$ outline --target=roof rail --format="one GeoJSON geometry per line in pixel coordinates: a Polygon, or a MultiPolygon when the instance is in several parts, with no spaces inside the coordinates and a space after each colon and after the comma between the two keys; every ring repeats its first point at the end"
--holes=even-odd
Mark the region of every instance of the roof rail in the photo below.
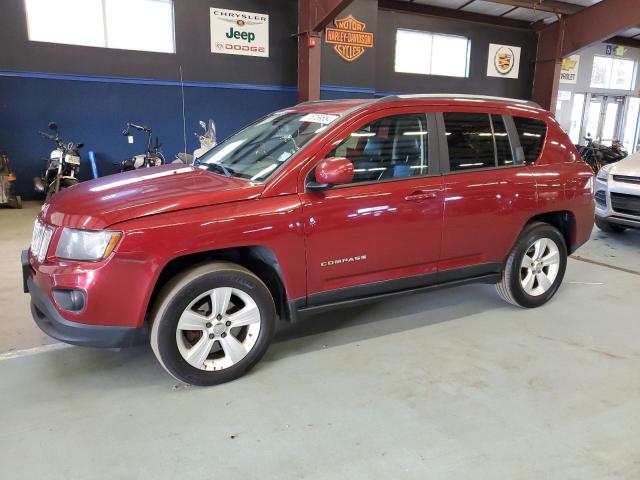
{"type": "Polygon", "coordinates": [[[401,94],[399,95],[391,95],[380,98],[379,102],[407,99],[411,99],[454,100],[481,101],[490,101],[524,105],[528,107],[543,110],[541,106],[535,102],[528,100],[510,98],[502,97],[481,95],[461,94],[401,94]]]}

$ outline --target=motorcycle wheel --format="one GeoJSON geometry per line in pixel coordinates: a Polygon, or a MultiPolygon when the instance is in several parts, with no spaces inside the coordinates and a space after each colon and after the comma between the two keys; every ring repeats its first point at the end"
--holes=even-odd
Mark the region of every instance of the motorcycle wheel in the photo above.
{"type": "Polygon", "coordinates": [[[60,189],[67,188],[77,184],[78,180],[74,178],[65,178],[60,180],[60,189]]]}

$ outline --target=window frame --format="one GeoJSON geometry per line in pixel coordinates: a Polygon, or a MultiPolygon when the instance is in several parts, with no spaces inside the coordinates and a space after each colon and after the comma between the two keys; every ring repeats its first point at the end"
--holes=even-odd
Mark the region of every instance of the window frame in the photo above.
{"type": "Polygon", "coordinates": [[[400,74],[430,76],[437,76],[447,78],[470,78],[471,38],[463,35],[450,34],[427,31],[408,28],[397,27],[395,30],[394,47],[394,58],[393,73],[400,74]],[[425,73],[419,72],[409,72],[396,70],[397,46],[398,32],[400,31],[413,32],[431,36],[431,50],[429,53],[429,72],[425,73]],[[432,73],[433,57],[433,40],[437,37],[450,37],[466,39],[467,45],[465,59],[465,71],[464,76],[436,74],[432,73]]]}
{"type": "MultiPolygon", "coordinates": [[[[28,42],[51,44],[58,45],[76,47],[105,49],[112,50],[118,50],[149,53],[156,54],[167,54],[174,55],[177,53],[176,36],[176,27],[175,0],[167,0],[171,5],[171,28],[172,40],[171,38],[172,51],[166,51],[150,50],[135,48],[126,48],[109,46],[108,41],[109,37],[106,4],[107,0],[101,0],[101,22],[103,31],[102,40],[102,44],[98,45],[91,45],[84,43],[73,43],[57,42],[53,40],[35,40],[31,38],[32,36],[29,19],[29,10],[27,4],[27,0],[22,0],[22,4],[24,8],[24,16],[28,42]]],[[[56,0],[50,0],[53,2],[56,0]]]]}
{"type": "Polygon", "coordinates": [[[471,108],[465,109],[447,110],[436,113],[437,119],[438,135],[440,142],[440,163],[442,175],[454,175],[495,170],[527,167],[516,127],[513,119],[513,115],[501,112],[482,110],[475,110],[471,108]],[[494,132],[492,115],[500,115],[502,118],[507,131],[512,153],[513,164],[509,165],[497,165],[497,152],[495,136],[492,136],[494,147],[494,165],[488,167],[472,168],[465,170],[450,170],[450,164],[449,149],[446,134],[446,125],[444,119],[444,113],[476,113],[488,115],[493,134],[494,132]]]}
{"type": "Polygon", "coordinates": [[[416,107],[412,108],[393,108],[376,111],[347,124],[319,150],[306,165],[308,169],[304,168],[300,171],[303,179],[303,193],[316,193],[307,189],[307,184],[315,179],[310,177],[319,163],[326,158],[329,153],[347,139],[354,132],[373,122],[384,118],[403,115],[413,115],[418,114],[426,117],[426,122],[429,133],[427,144],[428,174],[400,177],[393,177],[375,180],[336,185],[326,191],[330,191],[338,189],[351,188],[391,182],[402,182],[440,176],[441,172],[440,136],[438,132],[437,119],[437,112],[428,111],[423,107],[416,107]]]}

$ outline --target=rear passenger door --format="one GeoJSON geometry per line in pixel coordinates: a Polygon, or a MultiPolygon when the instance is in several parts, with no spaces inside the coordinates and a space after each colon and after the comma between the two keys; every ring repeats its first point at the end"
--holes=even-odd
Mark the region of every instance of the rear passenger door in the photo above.
{"type": "Polygon", "coordinates": [[[439,268],[444,280],[483,274],[498,270],[519,234],[524,223],[536,213],[536,183],[524,158],[512,117],[495,112],[459,110],[443,112],[438,121],[441,134],[444,193],[444,206],[442,252],[439,268]]]}

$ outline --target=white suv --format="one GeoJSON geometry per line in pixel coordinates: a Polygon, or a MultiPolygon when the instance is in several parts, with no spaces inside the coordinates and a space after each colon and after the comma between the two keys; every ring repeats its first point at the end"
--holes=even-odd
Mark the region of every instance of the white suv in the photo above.
{"type": "Polygon", "coordinates": [[[596,202],[595,223],[602,230],[608,232],[621,232],[628,228],[640,228],[640,151],[618,162],[602,167],[596,176],[596,189],[595,198],[596,202]]]}

